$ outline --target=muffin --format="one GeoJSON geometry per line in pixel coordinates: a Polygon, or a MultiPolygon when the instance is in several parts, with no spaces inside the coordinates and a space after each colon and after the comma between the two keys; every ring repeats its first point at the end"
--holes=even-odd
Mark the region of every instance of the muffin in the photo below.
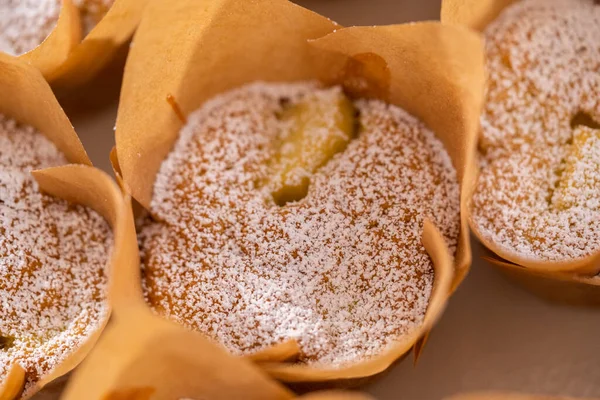
{"type": "Polygon", "coordinates": [[[304,82],[291,84],[255,83],[216,96],[190,115],[174,147],[157,174],[150,211],[153,218],[143,223],[139,231],[142,257],[143,284],[148,302],[157,313],[207,335],[235,354],[248,355],[291,339],[299,343],[298,363],[338,368],[376,356],[392,343],[413,333],[423,322],[434,281],[433,263],[420,239],[426,218],[440,230],[454,257],[460,228],[460,191],[456,171],[440,140],[423,124],[403,110],[379,100],[350,101],[339,86],[325,88],[317,83],[304,82]]]}
{"type": "Polygon", "coordinates": [[[0,101],[0,297],[0,397],[9,399],[30,397],[46,383],[72,369],[92,346],[108,319],[110,307],[107,297],[108,285],[108,266],[121,260],[120,247],[113,238],[113,228],[118,230],[124,215],[125,202],[116,185],[103,173],[89,166],[90,162],[74,131],[47,84],[37,70],[11,57],[0,54],[0,89],[4,95],[0,101]],[[65,165],[72,161],[79,165],[65,165]]]}
{"type": "Polygon", "coordinates": [[[447,300],[469,269],[470,253],[463,200],[470,187],[474,145],[483,88],[483,55],[479,37],[464,29],[432,23],[340,29],[335,23],[284,0],[248,2],[223,0],[204,8],[192,1],[151,3],[146,11],[128,58],[116,128],[116,170],[125,188],[150,214],[138,221],[142,268],[137,288],[129,286],[127,292],[142,290],[147,306],[162,317],[199,332],[226,347],[232,353],[253,360],[277,379],[314,386],[357,384],[386,370],[415,346],[417,356],[447,300]],[[426,88],[436,87],[444,101],[433,101],[426,88]],[[432,64],[431,54],[441,55],[432,64]]]}
{"type": "Polygon", "coordinates": [[[67,160],[48,139],[30,126],[23,126],[4,116],[0,116],[0,194],[0,230],[2,238],[0,245],[0,297],[4,300],[0,312],[0,379],[4,378],[13,364],[19,364],[27,371],[24,396],[28,396],[32,387],[100,328],[108,315],[108,305],[105,299],[107,276],[105,267],[109,260],[112,243],[112,232],[107,222],[96,212],[86,207],[74,205],[41,193],[30,171],[67,164],[67,160]]]}
{"type": "MultiPolygon", "coordinates": [[[[505,8],[484,30],[489,74],[487,101],[481,119],[481,136],[479,144],[480,173],[470,204],[470,222],[475,235],[495,254],[510,263],[550,274],[558,280],[565,273],[594,276],[600,268],[597,260],[600,255],[600,208],[596,201],[600,186],[597,154],[600,148],[600,99],[597,95],[600,84],[598,65],[600,61],[600,47],[596,39],[600,33],[600,6],[591,0],[564,1],[523,0],[505,8]]],[[[599,278],[589,278],[592,286],[600,285],[599,278]]]]}

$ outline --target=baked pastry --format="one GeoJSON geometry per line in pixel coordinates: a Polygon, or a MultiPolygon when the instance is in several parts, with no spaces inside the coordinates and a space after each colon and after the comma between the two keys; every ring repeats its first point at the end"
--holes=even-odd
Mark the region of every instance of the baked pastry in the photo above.
{"type": "MultiPolygon", "coordinates": [[[[19,55],[29,52],[41,44],[50,34],[58,22],[61,6],[61,0],[5,0],[0,3],[0,51],[13,55],[19,55]]],[[[83,36],[87,35],[105,14],[112,5],[115,0],[73,0],[73,4],[77,6],[81,19],[83,36]]]]}
{"type": "Polygon", "coordinates": [[[351,102],[339,87],[324,88],[315,83],[283,84],[254,83],[215,97],[190,116],[173,150],[165,160],[156,179],[150,211],[155,220],[147,220],[140,229],[144,287],[147,301],[159,314],[206,334],[236,354],[249,354],[291,339],[300,342],[299,362],[338,367],[379,355],[389,344],[410,333],[422,324],[433,285],[433,264],[420,239],[425,218],[430,219],[442,233],[453,255],[456,249],[460,223],[460,189],[453,165],[441,142],[422,123],[399,108],[374,99],[351,102]]]}
{"type": "Polygon", "coordinates": [[[470,205],[471,227],[484,244],[500,257],[522,266],[553,271],[597,272],[599,266],[589,260],[600,252],[600,204],[597,197],[600,192],[600,99],[598,95],[600,88],[600,7],[591,0],[522,0],[507,8],[485,30],[487,45],[489,78],[488,99],[481,119],[482,133],[479,146],[481,171],[470,205]]]}
{"type": "Polygon", "coordinates": [[[88,339],[90,335],[102,327],[108,315],[108,306],[105,293],[107,282],[106,268],[112,248],[112,234],[108,223],[96,212],[83,206],[71,204],[40,192],[37,183],[30,174],[31,170],[67,164],[66,158],[47,138],[31,127],[18,124],[13,119],[0,115],[0,383],[1,388],[11,367],[16,363],[26,370],[24,397],[31,395],[36,383],[50,372],[88,339]]]}
{"type": "Polygon", "coordinates": [[[131,263],[115,274],[122,279],[139,274],[142,285],[119,288],[122,298],[144,291],[143,307],[151,306],[158,314],[208,334],[237,354],[244,354],[276,379],[310,385],[353,385],[378,375],[414,348],[417,357],[448,299],[468,271],[471,259],[464,199],[470,194],[472,165],[484,83],[482,42],[478,34],[432,22],[394,26],[341,28],[330,20],[285,0],[214,0],[209,8],[193,0],[181,0],[174,5],[166,0],[149,3],[128,55],[117,120],[113,164],[123,186],[153,217],[141,223],[142,272],[131,263]]]}

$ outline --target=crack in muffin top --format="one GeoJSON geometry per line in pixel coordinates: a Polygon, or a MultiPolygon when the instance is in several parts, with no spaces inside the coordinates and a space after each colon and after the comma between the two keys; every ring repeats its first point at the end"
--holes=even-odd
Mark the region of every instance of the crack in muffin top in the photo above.
{"type": "Polygon", "coordinates": [[[585,257],[600,250],[600,124],[600,7],[591,0],[522,0],[506,9],[485,31],[489,76],[488,99],[481,119],[482,133],[480,141],[481,171],[470,206],[472,226],[483,241],[493,245],[506,256],[513,256],[536,261],[567,261],[585,257]]]}

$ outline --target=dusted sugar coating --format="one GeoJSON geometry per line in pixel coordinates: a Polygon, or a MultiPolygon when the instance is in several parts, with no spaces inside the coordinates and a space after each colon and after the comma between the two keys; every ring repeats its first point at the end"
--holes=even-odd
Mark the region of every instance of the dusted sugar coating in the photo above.
{"type": "Polygon", "coordinates": [[[600,65],[600,5],[595,5],[593,0],[524,0],[506,9],[486,30],[489,81],[488,98],[482,118],[482,136],[480,141],[481,171],[471,205],[472,226],[481,238],[506,254],[534,261],[566,261],[584,257],[600,250],[600,65]]]}
{"type": "Polygon", "coordinates": [[[30,127],[17,125],[14,121],[0,115],[0,385],[13,364],[18,363],[26,370],[26,391],[81,345],[106,317],[105,288],[107,281],[105,266],[109,258],[112,241],[112,235],[108,225],[102,217],[88,208],[74,205],[40,193],[37,184],[30,174],[30,170],[66,164],[67,160],[48,139],[30,127]]]}
{"type": "MultiPolygon", "coordinates": [[[[376,355],[401,336],[410,333],[422,323],[432,289],[434,273],[432,262],[420,240],[425,217],[432,219],[455,253],[459,231],[459,187],[452,163],[440,141],[418,121],[399,108],[372,99],[355,102],[360,124],[358,136],[311,176],[307,196],[278,207],[271,194],[280,181],[272,179],[271,161],[277,158],[278,144],[294,131],[280,116],[304,99],[333,97],[342,93],[339,87],[324,89],[313,83],[285,84],[255,83],[216,97],[190,116],[176,145],[162,165],[155,183],[151,211],[156,222],[147,219],[141,229],[143,284],[147,300],[157,313],[208,335],[236,354],[247,354],[293,338],[301,345],[300,362],[337,367],[376,355]]],[[[344,136],[332,116],[328,129],[317,128],[324,135],[344,136]]],[[[303,135],[318,140],[315,132],[303,135]]]]}
{"type": "Polygon", "coordinates": [[[16,56],[23,54],[33,49],[42,43],[54,28],[58,20],[60,9],[60,0],[0,0],[0,51],[16,56]]]}

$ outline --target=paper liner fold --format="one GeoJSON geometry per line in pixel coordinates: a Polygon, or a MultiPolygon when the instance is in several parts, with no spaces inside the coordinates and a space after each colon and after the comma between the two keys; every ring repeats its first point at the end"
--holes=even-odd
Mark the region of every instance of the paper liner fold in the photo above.
{"type": "MultiPolygon", "coordinates": [[[[401,25],[370,27],[354,27],[342,29],[311,42],[315,47],[344,55],[348,60],[341,71],[337,73],[337,82],[347,87],[361,77],[353,76],[353,65],[359,63],[363,65],[359,72],[367,71],[366,83],[358,86],[376,89],[365,94],[370,97],[379,97],[406,110],[420,119],[441,139],[455,166],[461,185],[461,213],[465,214],[464,201],[473,184],[471,173],[474,163],[474,155],[485,80],[484,68],[483,47],[480,37],[463,28],[444,26],[436,22],[423,22],[401,25]],[[382,62],[387,66],[390,75],[367,72],[382,70],[382,62]],[[378,58],[364,56],[368,54],[375,54],[378,58]]],[[[466,218],[462,218],[459,245],[456,257],[456,276],[452,287],[456,288],[466,274],[471,261],[469,234],[466,218]]]]}
{"type": "Polygon", "coordinates": [[[434,284],[427,311],[422,324],[414,331],[388,346],[384,351],[375,357],[346,367],[335,368],[313,367],[297,364],[270,363],[266,362],[260,364],[271,376],[286,382],[319,382],[338,383],[342,386],[352,382],[342,382],[348,380],[365,378],[382,373],[397,360],[410,351],[417,341],[430,330],[441,315],[451,293],[454,270],[449,252],[441,235],[437,229],[430,221],[425,220],[422,237],[423,243],[434,264],[434,284]]]}
{"type": "Polygon", "coordinates": [[[65,63],[70,54],[82,38],[81,23],[79,12],[77,8],[71,0],[61,0],[61,7],[58,20],[55,27],[46,39],[39,45],[33,49],[19,56],[21,60],[31,65],[40,70],[45,77],[51,77],[63,63],[65,63]]]}
{"type": "Polygon", "coordinates": [[[299,400],[374,400],[372,397],[365,394],[360,393],[356,393],[336,391],[329,391],[325,392],[319,392],[311,394],[306,395],[299,398],[299,400]]]}
{"type": "Polygon", "coordinates": [[[327,84],[340,83],[350,94],[379,98],[400,106],[422,119],[444,143],[456,168],[461,185],[461,232],[455,261],[450,259],[446,243],[429,221],[424,225],[423,240],[435,263],[435,286],[423,325],[375,358],[349,367],[328,370],[279,362],[294,355],[297,350],[292,341],[250,356],[275,377],[290,382],[322,382],[360,380],[380,373],[408,352],[416,344],[422,349],[426,335],[440,314],[450,295],[467,273],[471,258],[468,230],[464,205],[472,183],[471,175],[479,116],[483,100],[484,72],[483,44],[479,36],[467,29],[430,22],[393,26],[341,28],[332,21],[284,0],[216,0],[210,1],[182,0],[175,3],[159,0],[149,4],[135,36],[126,66],[117,121],[115,170],[121,173],[123,185],[144,207],[148,208],[157,171],[176,140],[183,123],[178,110],[187,115],[215,95],[253,81],[279,82],[317,79],[327,84]]]}
{"type": "Polygon", "coordinates": [[[501,13],[504,8],[519,0],[442,0],[441,9],[441,19],[442,23],[463,25],[476,30],[481,31],[501,13]]]}
{"type": "Polygon", "coordinates": [[[60,91],[65,91],[83,84],[91,79],[105,67],[128,41],[131,37],[140,21],[145,7],[149,0],[116,0],[106,14],[90,32],[72,50],[67,59],[63,62],[51,73],[45,75],[54,88],[60,91]]]}
{"type": "Polygon", "coordinates": [[[569,273],[537,271],[501,260],[492,255],[492,256],[482,258],[495,267],[509,279],[542,298],[554,302],[579,306],[583,306],[600,307],[600,277],[587,277],[569,273]]]}
{"type": "Polygon", "coordinates": [[[12,400],[18,398],[22,391],[25,381],[25,371],[19,364],[14,364],[9,371],[8,375],[4,381],[0,383],[0,400],[12,400]]]}
{"type": "MultiPolygon", "coordinates": [[[[108,175],[90,166],[90,162],[69,121],[54,97],[50,88],[39,71],[15,58],[0,54],[0,90],[3,94],[0,98],[0,113],[16,120],[21,123],[32,125],[51,140],[67,157],[71,161],[79,164],[45,169],[32,172],[42,191],[54,196],[91,207],[104,216],[111,225],[115,234],[112,256],[107,264],[108,274],[124,261],[121,256],[121,244],[127,240],[121,234],[124,216],[130,216],[123,200],[123,196],[114,182],[108,175]]],[[[98,328],[81,346],[39,381],[34,384],[34,388],[29,391],[30,396],[54,379],[68,372],[76,366],[92,348],[108,319],[108,314],[104,321],[100,321],[98,328]]],[[[23,369],[15,365],[7,377],[3,377],[0,386],[0,399],[13,399],[19,396],[24,384],[23,369]]],[[[135,232],[130,232],[129,242],[136,243],[135,232]]]]}
{"type": "Polygon", "coordinates": [[[444,400],[595,400],[591,398],[580,398],[556,396],[539,395],[508,392],[475,392],[471,393],[459,394],[445,398],[444,400]]]}
{"type": "MultiPolygon", "coordinates": [[[[62,395],[61,400],[78,400],[82,399],[97,400],[149,400],[200,399],[223,400],[237,399],[252,400],[284,400],[297,398],[292,392],[274,381],[249,361],[229,355],[226,350],[211,342],[199,333],[190,331],[154,315],[143,305],[116,313],[112,323],[86,361],[77,369],[62,395]]],[[[369,400],[368,396],[337,392],[307,396],[306,400],[369,400]]]]}
{"type": "Polygon", "coordinates": [[[74,5],[72,0],[62,0],[60,15],[56,25],[48,37],[37,47],[18,57],[23,61],[39,69],[55,89],[64,90],[80,85],[94,77],[114,56],[132,35],[140,19],[144,8],[148,0],[116,0],[113,5],[90,33],[83,37],[80,14],[79,9],[74,5]]]}
{"type": "MultiPolygon", "coordinates": [[[[600,277],[592,278],[600,272],[600,250],[588,256],[567,261],[555,262],[546,262],[527,259],[505,251],[499,246],[484,238],[480,233],[475,224],[469,221],[472,231],[481,243],[496,255],[491,258],[485,258],[496,267],[501,270],[514,281],[540,296],[552,300],[574,304],[596,305],[600,304],[600,291],[597,286],[600,277]]],[[[518,0],[442,0],[441,19],[442,23],[461,25],[481,31],[491,22],[508,6],[518,0]]],[[[466,201],[468,214],[468,206],[472,193],[466,201]]],[[[477,172],[475,168],[473,173],[476,182],[477,172]]]]}
{"type": "Polygon", "coordinates": [[[67,158],[70,162],[75,163],[92,165],[68,118],[63,111],[50,88],[38,70],[25,64],[16,58],[0,53],[0,89],[3,93],[0,97],[0,113],[15,119],[20,122],[34,127],[48,137],[67,158]]]}

